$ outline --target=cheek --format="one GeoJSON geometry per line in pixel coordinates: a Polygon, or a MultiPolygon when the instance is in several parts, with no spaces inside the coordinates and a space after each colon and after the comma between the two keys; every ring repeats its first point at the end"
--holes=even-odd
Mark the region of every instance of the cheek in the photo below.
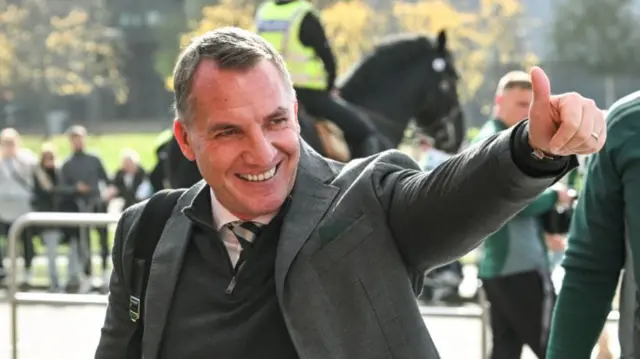
{"type": "Polygon", "coordinates": [[[286,130],[275,133],[272,138],[272,142],[275,147],[285,154],[290,156],[295,154],[299,152],[300,144],[299,135],[294,128],[291,128],[286,130]]]}
{"type": "Polygon", "coordinates": [[[232,168],[233,164],[240,155],[241,152],[236,149],[236,146],[230,143],[222,145],[210,143],[202,143],[194,149],[197,163],[201,170],[201,171],[206,172],[217,178],[224,176],[226,172],[232,168]]]}

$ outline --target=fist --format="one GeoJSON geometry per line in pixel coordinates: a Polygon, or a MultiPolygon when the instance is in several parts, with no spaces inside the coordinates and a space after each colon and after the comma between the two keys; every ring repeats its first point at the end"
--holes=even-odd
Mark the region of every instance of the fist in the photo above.
{"type": "Polygon", "coordinates": [[[597,107],[594,101],[574,92],[566,94],[552,96],[549,79],[543,70],[537,66],[530,71],[533,93],[533,100],[529,112],[529,140],[532,147],[549,154],[563,156],[577,154],[590,154],[598,152],[604,145],[606,138],[606,126],[604,112],[597,107]]]}

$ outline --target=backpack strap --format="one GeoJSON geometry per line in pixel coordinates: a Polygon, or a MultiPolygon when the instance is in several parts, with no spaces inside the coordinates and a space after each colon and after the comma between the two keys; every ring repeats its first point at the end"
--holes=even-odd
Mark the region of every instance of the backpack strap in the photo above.
{"type": "Polygon", "coordinates": [[[131,321],[137,324],[136,329],[129,346],[129,358],[140,358],[142,337],[144,329],[143,318],[143,307],[153,254],[168,220],[179,198],[187,190],[181,189],[179,190],[162,190],[153,195],[143,209],[138,226],[134,234],[134,260],[130,283],[129,314],[131,321]]]}

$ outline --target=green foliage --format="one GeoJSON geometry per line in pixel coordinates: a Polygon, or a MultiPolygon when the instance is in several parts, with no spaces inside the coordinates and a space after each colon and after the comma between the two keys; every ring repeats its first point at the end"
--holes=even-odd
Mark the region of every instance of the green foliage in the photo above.
{"type": "Polygon", "coordinates": [[[37,91],[65,95],[88,94],[97,86],[112,89],[118,100],[124,102],[127,96],[127,90],[124,80],[119,71],[119,59],[115,43],[116,32],[105,25],[105,14],[97,0],[83,7],[71,4],[66,11],[61,11],[59,3],[43,0],[22,0],[19,5],[9,4],[7,0],[0,0],[0,72],[0,89],[9,90],[20,85],[26,85],[37,91]]]}
{"type": "MultiPolygon", "coordinates": [[[[459,11],[452,1],[442,0],[394,1],[389,12],[376,11],[363,0],[329,1],[313,2],[322,9],[321,16],[327,35],[338,60],[338,70],[343,73],[349,70],[360,57],[374,46],[377,37],[385,34],[389,24],[396,24],[399,31],[417,33],[433,34],[442,29],[447,29],[449,45],[456,55],[457,66],[461,73],[462,81],[459,89],[464,100],[473,97],[484,80],[485,69],[494,61],[509,63],[519,62],[525,67],[536,62],[536,56],[521,52],[521,40],[512,29],[519,20],[523,9],[520,0],[480,0],[478,9],[471,11],[459,11]]],[[[253,30],[253,18],[255,11],[255,1],[242,0],[220,0],[219,4],[204,7],[201,20],[190,25],[190,30],[182,38],[181,45],[185,45],[192,37],[222,26],[233,25],[253,30]]],[[[172,80],[167,79],[167,88],[171,90],[172,80]]]]}
{"type": "Polygon", "coordinates": [[[632,7],[636,1],[630,0],[564,0],[555,3],[555,17],[552,28],[553,53],[558,61],[586,66],[596,70],[609,73],[631,69],[635,70],[640,62],[640,48],[638,44],[640,40],[640,32],[638,25],[640,19],[632,7]]]}

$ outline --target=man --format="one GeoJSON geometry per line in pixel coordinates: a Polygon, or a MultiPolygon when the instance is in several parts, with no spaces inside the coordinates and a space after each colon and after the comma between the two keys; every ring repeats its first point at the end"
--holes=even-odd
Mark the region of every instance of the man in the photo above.
{"type": "MultiPolygon", "coordinates": [[[[155,250],[146,292],[142,352],[145,359],[174,358],[248,358],[308,359],[325,358],[439,358],[414,299],[424,271],[462,256],[576,164],[572,153],[590,153],[602,147],[605,137],[603,117],[593,103],[577,94],[550,97],[548,80],[541,68],[533,71],[536,96],[530,114],[531,118],[444,163],[431,173],[421,172],[414,161],[396,150],[344,164],[322,158],[300,139],[294,88],[281,56],[259,36],[237,28],[221,28],[196,38],[182,51],[173,73],[177,117],[173,130],[186,157],[196,162],[205,180],[191,187],[178,201],[155,250]]],[[[126,358],[131,335],[137,326],[129,318],[129,288],[134,241],[145,239],[134,234],[146,201],[125,211],[119,223],[114,244],[114,264],[107,313],[96,358],[126,358]]]]}
{"type": "Polygon", "coordinates": [[[269,0],[260,6],[256,15],[256,30],[261,36],[279,51],[286,64],[291,76],[298,100],[311,115],[327,119],[337,124],[344,133],[347,143],[356,145],[356,157],[360,153],[370,153],[360,146],[373,133],[373,129],[343,100],[339,98],[335,82],[337,70],[335,58],[330,46],[318,14],[310,2],[303,0],[269,0]]]}
{"type": "MultiPolygon", "coordinates": [[[[29,150],[22,147],[20,134],[14,128],[5,128],[0,133],[0,236],[6,237],[13,222],[23,215],[31,211],[31,203],[33,184],[33,172],[38,158],[29,150]]],[[[31,230],[28,229],[22,232],[20,239],[23,245],[25,265],[25,271],[22,285],[28,287],[31,281],[32,274],[31,269],[34,256],[34,247],[31,230]]],[[[0,283],[6,275],[2,261],[3,257],[0,249],[0,283]]]]}
{"type": "MultiPolygon", "coordinates": [[[[106,212],[106,207],[102,199],[103,191],[110,182],[100,158],[93,154],[86,152],[86,142],[87,130],[82,126],[76,125],[69,128],[67,132],[73,153],[66,159],[61,168],[62,186],[69,187],[74,187],[78,189],[76,193],[63,199],[61,205],[63,211],[76,212],[106,212]]],[[[91,252],[89,231],[83,228],[83,235],[75,228],[67,231],[67,235],[70,239],[71,249],[77,254],[76,258],[84,268],[84,274],[91,277],[91,252]]],[[[106,285],[108,279],[107,269],[109,250],[107,226],[97,226],[97,230],[99,234],[102,261],[103,279],[106,285]]],[[[78,291],[82,293],[90,290],[89,279],[81,273],[77,273],[78,291]]],[[[74,287],[77,280],[73,280],[70,287],[74,287]]]]}
{"type": "Polygon", "coordinates": [[[188,188],[202,179],[202,177],[197,167],[196,163],[185,158],[173,134],[173,130],[170,129],[163,132],[158,138],[156,151],[157,159],[157,164],[150,175],[150,180],[156,192],[166,188],[188,188]]]}
{"type": "Polygon", "coordinates": [[[166,188],[169,188],[168,181],[168,170],[166,162],[167,154],[166,155],[167,144],[174,138],[172,128],[167,128],[156,137],[155,144],[156,164],[149,174],[149,179],[154,191],[157,192],[166,188]]]}
{"type": "Polygon", "coordinates": [[[140,164],[140,156],[134,149],[123,149],[121,156],[121,167],[116,173],[113,178],[112,185],[108,188],[106,197],[109,201],[117,197],[123,198],[123,210],[141,201],[150,197],[153,193],[147,174],[144,169],[140,164]]]}
{"type": "Polygon", "coordinates": [[[573,216],[568,240],[569,244],[563,263],[565,274],[553,320],[549,348],[547,354],[549,359],[562,358],[589,358],[609,312],[622,268],[626,268],[622,287],[620,315],[621,325],[619,337],[621,341],[622,359],[640,358],[640,335],[637,281],[639,272],[640,234],[640,90],[621,99],[609,109],[607,116],[607,128],[610,136],[605,147],[589,159],[581,193],[573,216]]]}
{"type": "MultiPolygon", "coordinates": [[[[499,230],[487,237],[483,247],[478,276],[482,281],[487,299],[491,305],[489,314],[492,331],[491,359],[505,359],[520,358],[523,346],[526,343],[539,358],[544,357],[548,327],[555,297],[551,279],[548,257],[548,249],[539,217],[559,204],[568,204],[572,202],[567,190],[557,182],[553,187],[546,190],[522,211],[510,220],[499,230]]],[[[486,123],[475,140],[483,140],[504,130],[515,126],[527,116],[533,100],[533,84],[528,73],[513,70],[500,79],[496,93],[493,118],[486,123]]],[[[548,243],[554,248],[556,243],[548,243]]],[[[562,240],[555,237],[550,238],[554,240],[562,240]]]]}

